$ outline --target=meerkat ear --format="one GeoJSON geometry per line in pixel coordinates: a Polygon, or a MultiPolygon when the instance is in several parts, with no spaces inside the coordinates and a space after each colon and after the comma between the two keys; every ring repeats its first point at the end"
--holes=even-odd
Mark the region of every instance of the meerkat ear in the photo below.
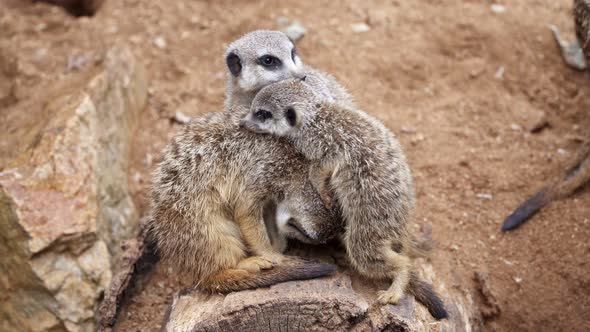
{"type": "Polygon", "coordinates": [[[238,77],[242,69],[241,59],[233,51],[226,56],[226,64],[228,68],[232,75],[238,77]]]}
{"type": "Polygon", "coordinates": [[[288,124],[292,127],[293,127],[296,125],[297,121],[297,114],[295,110],[291,107],[289,107],[285,110],[285,114],[284,115],[288,124]]]}

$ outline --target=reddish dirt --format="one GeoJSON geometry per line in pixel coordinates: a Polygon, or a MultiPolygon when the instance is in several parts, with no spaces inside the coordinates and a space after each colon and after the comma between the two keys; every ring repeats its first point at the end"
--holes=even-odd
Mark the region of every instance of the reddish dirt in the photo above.
{"type": "MultiPolygon", "coordinates": [[[[438,246],[433,262],[438,274],[456,273],[469,283],[453,286],[473,290],[477,287],[473,277],[476,272],[488,273],[488,289],[497,299],[502,313],[485,321],[486,331],[590,331],[590,263],[590,191],[587,187],[570,198],[553,203],[518,230],[504,235],[499,230],[502,221],[518,203],[537,189],[571,158],[590,127],[590,76],[565,67],[547,24],[556,24],[570,37],[574,36],[569,0],[505,0],[506,12],[495,15],[490,9],[491,1],[461,0],[435,1],[350,1],[346,4],[320,0],[286,3],[279,1],[240,2],[107,0],[97,15],[90,18],[73,18],[54,6],[17,0],[4,0],[0,5],[0,51],[16,56],[18,63],[13,96],[0,102],[0,107],[17,107],[32,94],[73,74],[68,68],[68,57],[82,55],[92,60],[115,42],[127,43],[150,71],[151,97],[137,133],[130,168],[130,180],[138,206],[144,213],[147,205],[144,195],[150,172],[168,138],[181,126],[168,120],[176,110],[193,116],[222,107],[224,84],[223,50],[226,44],[248,30],[274,27],[278,15],[298,20],[309,30],[298,46],[304,61],[335,75],[352,92],[361,108],[383,120],[400,138],[413,169],[418,199],[417,222],[430,223],[438,246]],[[543,113],[551,126],[534,135],[527,131],[543,113]],[[367,22],[372,30],[354,34],[351,23],[367,22]],[[167,42],[164,48],[157,47],[153,40],[160,36],[167,42]]],[[[158,331],[168,299],[178,284],[160,267],[122,316],[120,331],[158,331]]]]}

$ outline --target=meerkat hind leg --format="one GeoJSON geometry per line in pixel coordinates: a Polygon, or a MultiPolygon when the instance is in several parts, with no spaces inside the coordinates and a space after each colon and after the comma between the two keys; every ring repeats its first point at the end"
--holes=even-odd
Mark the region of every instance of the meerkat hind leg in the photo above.
{"type": "Polygon", "coordinates": [[[240,213],[236,218],[236,222],[239,226],[242,234],[242,236],[250,251],[254,255],[249,262],[243,263],[248,267],[252,267],[252,263],[268,269],[281,262],[284,256],[279,252],[273,248],[263,222],[262,215],[254,214],[240,213]],[[266,261],[270,262],[272,266],[268,267],[266,261]]]}
{"type": "Polygon", "coordinates": [[[385,264],[391,272],[390,276],[393,280],[390,286],[387,290],[379,292],[378,301],[383,304],[395,304],[403,297],[410,279],[410,273],[411,263],[409,257],[406,256],[389,249],[387,249],[385,260],[385,264]]]}
{"type": "Polygon", "coordinates": [[[272,260],[272,258],[261,256],[252,256],[242,260],[237,264],[236,269],[245,270],[251,272],[258,272],[262,270],[270,269],[276,265],[276,262],[272,260]]]}

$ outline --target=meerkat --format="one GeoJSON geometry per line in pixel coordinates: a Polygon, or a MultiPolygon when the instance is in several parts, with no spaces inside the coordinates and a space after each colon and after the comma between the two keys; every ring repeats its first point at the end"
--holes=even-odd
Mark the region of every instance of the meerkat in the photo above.
{"type": "Polygon", "coordinates": [[[378,279],[392,279],[391,287],[379,293],[378,302],[396,304],[408,289],[424,304],[437,320],[448,316],[444,305],[431,286],[421,281],[412,270],[409,255],[413,245],[407,226],[415,202],[411,173],[400,145],[391,132],[378,120],[359,110],[347,108],[335,103],[326,102],[321,96],[316,94],[313,86],[307,85],[305,77],[301,79],[289,79],[265,87],[254,97],[250,113],[240,122],[240,126],[256,133],[268,134],[287,139],[311,162],[310,177],[319,192],[331,192],[343,219],[345,228],[342,240],[352,267],[366,277],[378,279]]]}
{"type": "Polygon", "coordinates": [[[151,210],[148,228],[162,258],[184,275],[192,279],[198,288],[222,293],[266,286],[290,280],[313,278],[331,274],[335,271],[335,266],[330,264],[301,262],[282,255],[283,243],[271,243],[263,221],[264,208],[272,202],[297,218],[282,219],[279,229],[281,236],[296,238],[304,242],[321,242],[329,238],[335,225],[330,219],[333,215],[321,204],[321,200],[308,180],[309,164],[288,142],[255,134],[238,128],[238,122],[249,110],[242,107],[242,110],[230,109],[196,118],[172,139],[164,151],[163,158],[154,173],[151,194],[151,210]],[[304,226],[298,221],[306,221],[304,226]]]}
{"type": "Polygon", "coordinates": [[[259,90],[269,84],[290,78],[306,76],[308,84],[315,86],[316,93],[320,94],[327,100],[340,103],[349,107],[353,106],[352,97],[333,76],[304,64],[297,52],[294,43],[283,33],[279,31],[263,30],[257,30],[248,33],[230,43],[225,52],[225,60],[227,71],[226,95],[225,104],[226,108],[241,106],[249,107],[254,97],[259,90]]]}
{"type": "MultiPolygon", "coordinates": [[[[502,231],[508,231],[518,227],[530,218],[542,208],[554,200],[566,197],[570,195],[590,181],[590,136],[588,131],[586,140],[578,150],[574,159],[564,171],[517,207],[504,221],[502,225],[502,231]]],[[[577,40],[586,59],[586,63],[590,63],[590,1],[586,0],[574,0],[573,13],[577,40]]]]}

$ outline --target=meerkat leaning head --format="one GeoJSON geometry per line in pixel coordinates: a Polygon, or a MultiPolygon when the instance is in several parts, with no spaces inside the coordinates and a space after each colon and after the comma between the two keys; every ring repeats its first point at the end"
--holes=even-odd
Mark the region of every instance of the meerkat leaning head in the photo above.
{"type": "Polygon", "coordinates": [[[256,30],[246,34],[228,46],[225,53],[228,80],[227,87],[226,106],[244,105],[250,107],[250,102],[254,96],[260,89],[269,84],[293,77],[303,70],[303,64],[296,51],[294,43],[282,32],[266,30],[256,30]]]}
{"type": "Polygon", "coordinates": [[[310,122],[314,116],[314,110],[321,106],[321,99],[314,91],[313,87],[305,82],[306,77],[291,79],[270,85],[264,88],[257,94],[252,103],[250,113],[240,122],[240,126],[253,132],[283,137],[289,136],[296,133],[298,129],[310,122]]]}

